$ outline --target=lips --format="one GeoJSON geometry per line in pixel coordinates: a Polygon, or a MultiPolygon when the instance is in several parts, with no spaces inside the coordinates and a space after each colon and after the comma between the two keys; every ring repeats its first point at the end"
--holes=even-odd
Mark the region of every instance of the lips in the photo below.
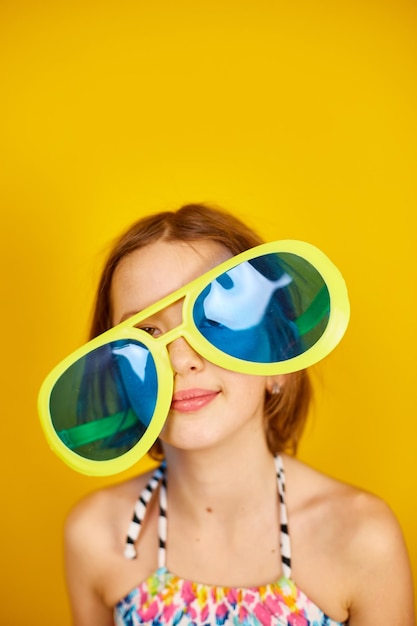
{"type": "Polygon", "coordinates": [[[179,391],[174,394],[171,405],[172,410],[180,412],[191,412],[196,411],[205,406],[215,399],[219,392],[205,389],[187,389],[189,390],[179,391]]]}

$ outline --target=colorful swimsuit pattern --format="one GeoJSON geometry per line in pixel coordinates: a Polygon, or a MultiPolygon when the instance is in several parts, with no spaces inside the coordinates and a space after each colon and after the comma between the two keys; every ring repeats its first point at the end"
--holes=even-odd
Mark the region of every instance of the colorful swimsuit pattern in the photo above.
{"type": "Polygon", "coordinates": [[[243,588],[212,586],[185,580],[168,571],[165,565],[167,518],[165,464],[160,465],[137,501],[133,518],[128,531],[125,553],[126,558],[136,558],[135,546],[146,511],[147,505],[159,484],[159,567],[154,574],[129,593],[114,607],[115,626],[157,626],[161,625],[178,626],[340,626],[343,624],[330,619],[299,589],[291,579],[290,541],[288,531],[285,497],[285,477],[281,457],[275,458],[280,506],[280,539],[283,576],[276,582],[259,587],[243,588]]]}

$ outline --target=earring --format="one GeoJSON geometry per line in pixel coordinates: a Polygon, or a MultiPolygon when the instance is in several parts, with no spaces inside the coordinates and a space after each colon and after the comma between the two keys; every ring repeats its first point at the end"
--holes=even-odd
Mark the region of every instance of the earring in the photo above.
{"type": "Polygon", "coordinates": [[[271,393],[271,395],[277,395],[280,393],[281,389],[281,388],[279,384],[280,383],[274,382],[272,386],[271,393]]]}

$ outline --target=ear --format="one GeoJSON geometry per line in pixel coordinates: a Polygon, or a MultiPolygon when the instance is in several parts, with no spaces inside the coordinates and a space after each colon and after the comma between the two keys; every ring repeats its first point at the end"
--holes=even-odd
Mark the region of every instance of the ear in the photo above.
{"type": "Polygon", "coordinates": [[[266,380],[266,388],[267,392],[271,395],[278,395],[281,391],[281,390],[285,383],[285,375],[278,375],[276,376],[268,376],[266,380]]]}

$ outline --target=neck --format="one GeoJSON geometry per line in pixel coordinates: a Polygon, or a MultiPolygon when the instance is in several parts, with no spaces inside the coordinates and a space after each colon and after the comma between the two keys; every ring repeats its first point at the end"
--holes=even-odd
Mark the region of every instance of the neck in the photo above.
{"type": "Polygon", "coordinates": [[[215,509],[218,514],[227,518],[231,512],[251,510],[258,503],[276,491],[276,480],[272,454],[268,450],[265,442],[252,441],[249,448],[234,446],[232,450],[214,449],[185,451],[165,446],[168,471],[168,491],[170,500],[175,502],[175,508],[188,514],[199,515],[215,509]]]}

